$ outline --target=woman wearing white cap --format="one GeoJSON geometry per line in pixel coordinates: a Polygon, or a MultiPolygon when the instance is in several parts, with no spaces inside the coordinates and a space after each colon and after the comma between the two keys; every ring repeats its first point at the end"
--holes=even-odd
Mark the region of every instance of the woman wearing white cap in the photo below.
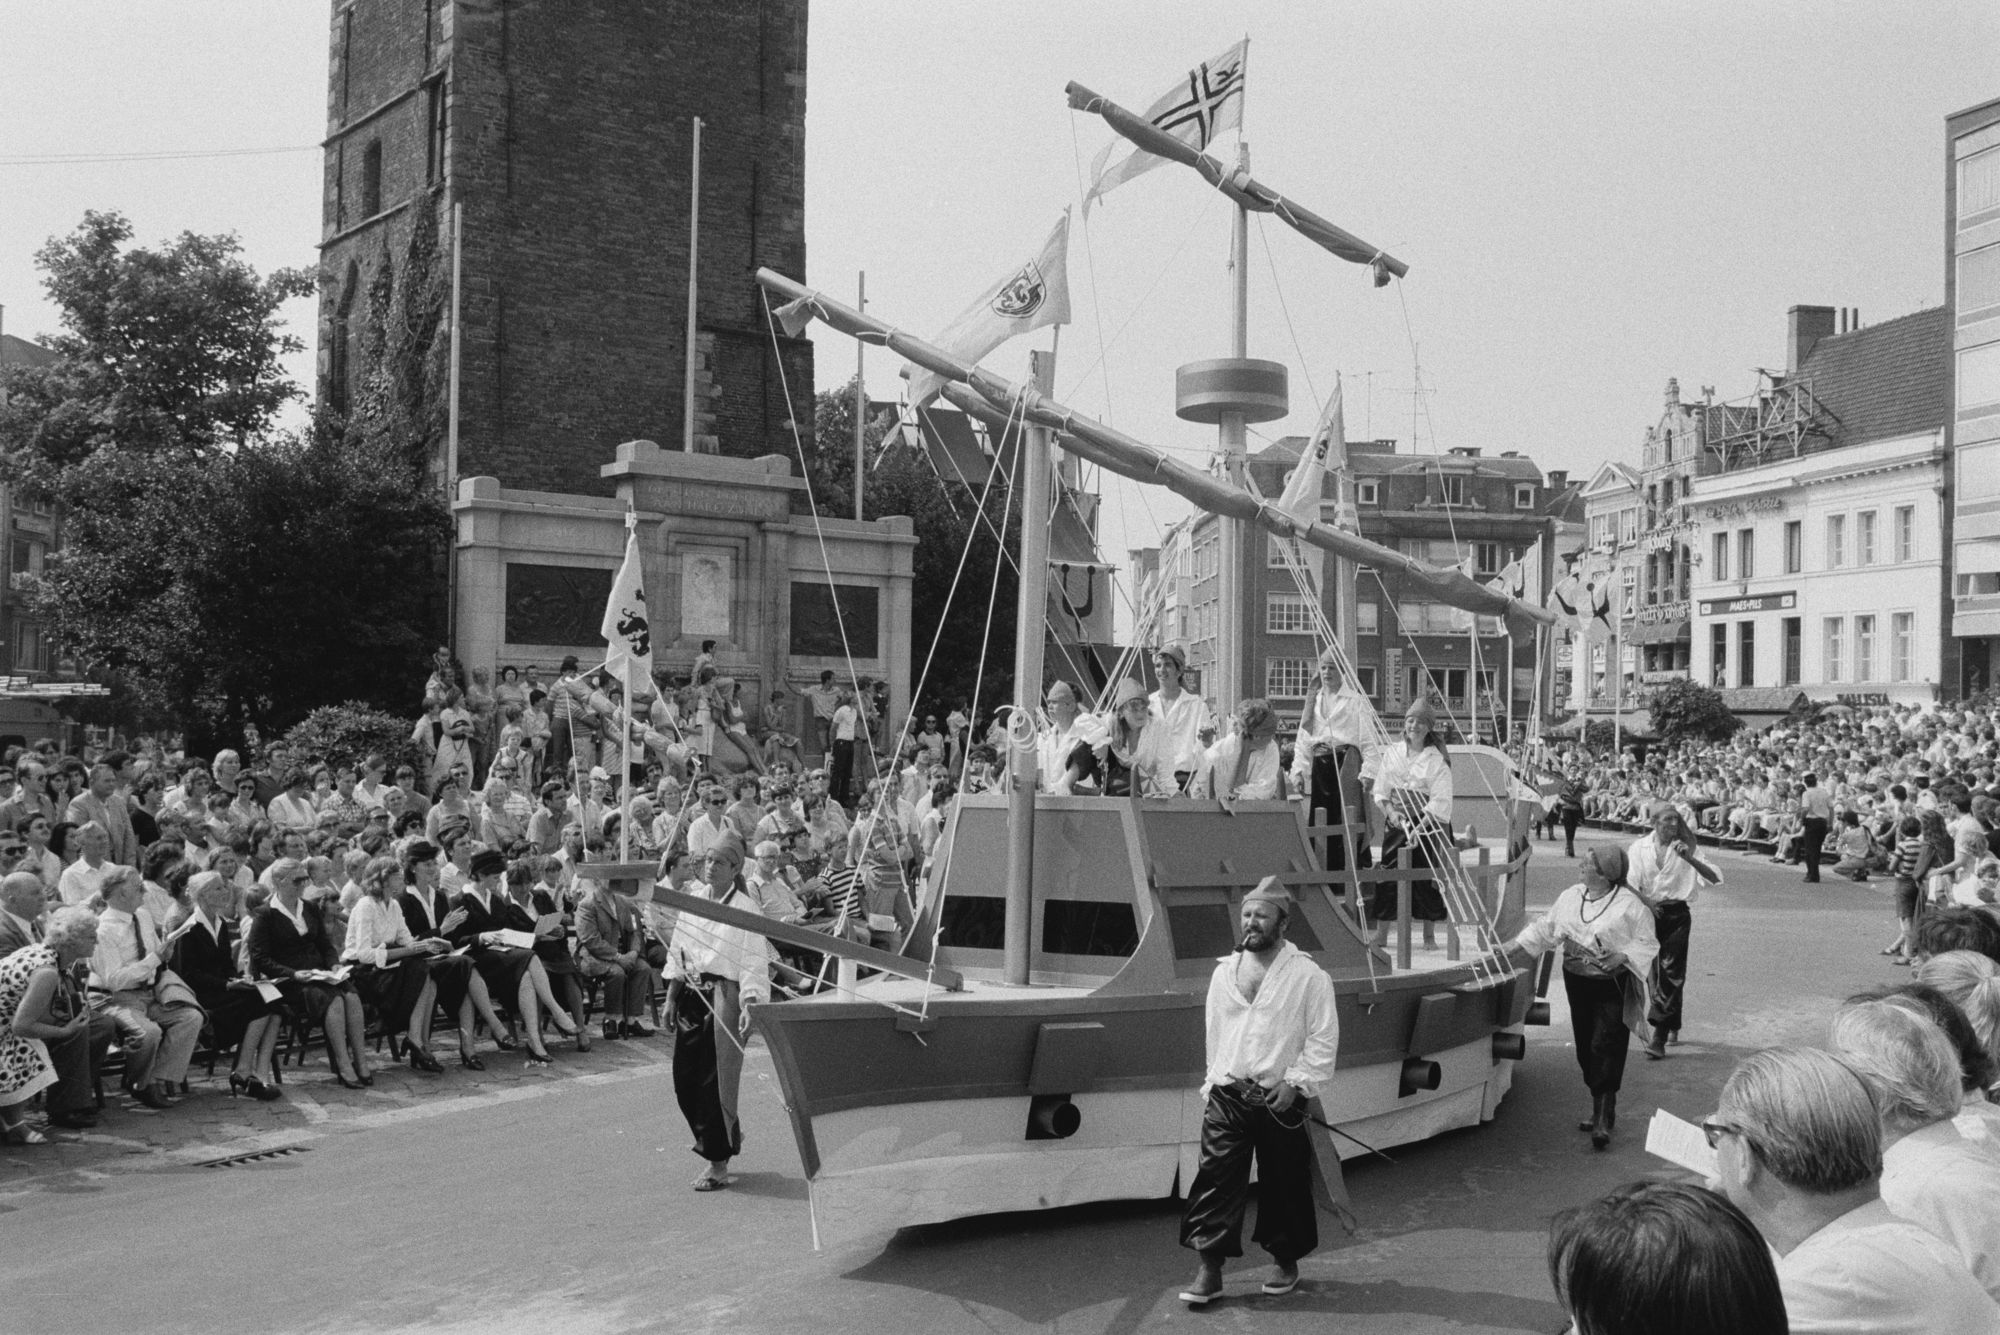
{"type": "Polygon", "coordinates": [[[1179,795],[1179,785],[1175,777],[1170,740],[1164,722],[1153,717],[1147,693],[1138,683],[1128,678],[1121,681],[1113,697],[1113,710],[1109,733],[1099,752],[1105,775],[1105,795],[1163,797],[1179,795]]]}

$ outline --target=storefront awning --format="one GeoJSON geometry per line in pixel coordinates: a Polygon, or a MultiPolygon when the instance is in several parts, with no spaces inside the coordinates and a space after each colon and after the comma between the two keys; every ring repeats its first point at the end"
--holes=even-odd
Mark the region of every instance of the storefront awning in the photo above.
{"type": "Polygon", "coordinates": [[[1647,645],[1687,641],[1689,634],[1689,621],[1684,619],[1639,624],[1630,628],[1624,638],[1626,643],[1636,645],[1647,645]]]}

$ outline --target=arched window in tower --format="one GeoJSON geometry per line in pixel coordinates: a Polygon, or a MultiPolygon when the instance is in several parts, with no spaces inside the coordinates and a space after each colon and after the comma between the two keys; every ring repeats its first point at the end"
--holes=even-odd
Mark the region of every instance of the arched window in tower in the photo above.
{"type": "Polygon", "coordinates": [[[357,358],[361,279],[357,264],[350,262],[341,286],[330,336],[331,353],[328,370],[327,389],[330,408],[337,413],[346,413],[352,402],[352,383],[357,358]]]}

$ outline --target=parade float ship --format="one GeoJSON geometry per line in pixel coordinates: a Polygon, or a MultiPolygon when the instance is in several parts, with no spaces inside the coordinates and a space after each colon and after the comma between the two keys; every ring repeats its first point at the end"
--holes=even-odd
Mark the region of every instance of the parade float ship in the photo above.
{"type": "MultiPolygon", "coordinates": [[[[1500,948],[1522,919],[1532,795],[1500,750],[1453,747],[1456,800],[1451,835],[1428,848],[1450,915],[1440,949],[1416,949],[1410,940],[1409,871],[1350,870],[1358,859],[1318,851],[1364,838],[1358,812],[1307,811],[1294,802],[1054,796],[1026,786],[959,798],[900,952],[859,947],[661,888],[656,896],[671,907],[843,959],[839,986],[751,1010],[771,1053],[809,1188],[815,1244],[963,1216],[1172,1195],[1192,1181],[1201,1130],[1205,992],[1216,961],[1236,947],[1241,896],[1269,874],[1283,878],[1298,901],[1287,936],[1333,977],[1339,1002],[1338,1070],[1313,1111],[1331,1129],[1314,1133],[1323,1182],[1338,1195],[1341,1160],[1491,1120],[1525,1051],[1524,1024],[1547,1022],[1533,978],[1508,964],[1500,948]],[[1394,952],[1369,946],[1357,906],[1384,880],[1399,884],[1401,905],[1394,952]]],[[[1027,425],[1022,513],[1047,513],[1053,448],[1181,495],[1234,521],[1235,541],[1256,527],[1333,554],[1336,610],[1351,607],[1355,562],[1398,571],[1441,601],[1535,634],[1549,614],[1491,587],[1363,540],[1348,526],[1271,506],[1240,484],[1242,424],[1282,414],[1283,366],[1245,358],[1239,289],[1236,357],[1182,369],[1183,415],[1219,425],[1225,466],[1213,477],[769,270],[757,275],[794,329],[813,317],[947,379],[946,398],[998,425],[1027,425]]],[[[1193,166],[1236,203],[1239,283],[1246,211],[1266,211],[1383,281],[1403,265],[1256,182],[1074,84],[1071,105],[1098,114],[1144,149],[1193,166]]],[[[1041,665],[1047,531],[1022,524],[1016,719],[1032,718],[1041,665]]],[[[1015,729],[1011,767],[1035,774],[1033,733],[1015,729]]],[[[1340,615],[1334,643],[1351,675],[1353,616],[1340,615]]],[[[1335,439],[1329,475],[1345,477],[1335,439]]]]}

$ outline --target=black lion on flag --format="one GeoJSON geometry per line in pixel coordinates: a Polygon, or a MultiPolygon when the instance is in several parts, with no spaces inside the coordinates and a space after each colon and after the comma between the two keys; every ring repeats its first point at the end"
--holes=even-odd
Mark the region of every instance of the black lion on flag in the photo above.
{"type": "Polygon", "coordinates": [[[650,656],[650,635],[649,622],[645,616],[628,608],[623,610],[617,624],[618,633],[630,644],[632,653],[641,658],[650,656]]]}

